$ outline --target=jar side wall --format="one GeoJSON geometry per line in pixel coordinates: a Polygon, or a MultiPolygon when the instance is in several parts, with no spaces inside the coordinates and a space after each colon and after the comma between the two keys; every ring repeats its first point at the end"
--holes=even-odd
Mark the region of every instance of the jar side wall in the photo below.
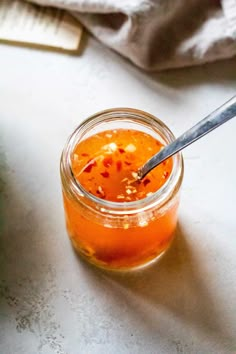
{"type": "Polygon", "coordinates": [[[162,214],[153,214],[152,220],[146,220],[145,215],[137,215],[136,221],[136,225],[129,225],[129,218],[121,220],[117,223],[116,227],[110,225],[106,225],[106,219],[102,224],[95,219],[87,218],[77,205],[64,193],[64,205],[67,229],[68,233],[75,248],[92,262],[105,267],[119,268],[134,267],[141,264],[144,264],[155,258],[160,254],[167,249],[172,241],[177,222],[177,213],[179,201],[179,195],[166,206],[162,214]]]}

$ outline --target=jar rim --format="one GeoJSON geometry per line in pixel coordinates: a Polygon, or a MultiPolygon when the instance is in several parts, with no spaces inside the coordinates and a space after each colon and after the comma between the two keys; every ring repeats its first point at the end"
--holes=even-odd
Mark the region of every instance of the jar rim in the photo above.
{"type": "Polygon", "coordinates": [[[103,213],[104,212],[113,214],[126,215],[144,211],[153,207],[161,207],[176,193],[177,193],[181,185],[183,177],[183,161],[182,154],[178,153],[172,157],[173,161],[173,165],[171,173],[169,177],[160,189],[159,189],[151,195],[136,201],[126,202],[116,202],[102,199],[88,192],[79,182],[74,176],[71,165],[71,154],[78,143],[78,135],[83,134],[104,120],[109,121],[113,121],[118,118],[124,120],[137,119],[155,132],[154,128],[166,138],[168,139],[167,144],[175,140],[175,136],[165,123],[158,118],[144,111],[132,108],[120,108],[112,108],[98,112],[81,122],[69,137],[62,152],[60,166],[62,183],[64,187],[69,185],[69,192],[72,197],[77,200],[79,196],[80,198],[79,202],[85,204],[85,206],[93,210],[96,209],[103,213]]]}

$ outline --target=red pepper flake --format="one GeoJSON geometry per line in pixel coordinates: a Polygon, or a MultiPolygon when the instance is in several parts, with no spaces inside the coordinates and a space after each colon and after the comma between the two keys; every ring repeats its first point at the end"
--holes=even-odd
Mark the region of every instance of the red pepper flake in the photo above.
{"type": "Polygon", "coordinates": [[[167,162],[166,160],[161,163],[165,166],[167,162]]]}
{"type": "Polygon", "coordinates": [[[90,156],[86,153],[81,153],[81,156],[85,157],[88,156],[90,156]]]}
{"type": "Polygon", "coordinates": [[[163,174],[163,175],[166,180],[169,175],[169,172],[165,171],[163,174]]]}
{"type": "Polygon", "coordinates": [[[125,150],[122,148],[120,148],[118,149],[121,154],[125,153],[125,150]]]}
{"type": "Polygon", "coordinates": [[[107,171],[102,172],[100,173],[104,178],[108,178],[109,176],[109,172],[107,171]]]}
{"type": "Polygon", "coordinates": [[[119,159],[116,163],[117,171],[121,171],[122,167],[122,163],[119,159]]]}
{"type": "Polygon", "coordinates": [[[103,159],[103,164],[106,168],[111,166],[113,162],[113,161],[112,157],[109,156],[103,159]]]}
{"type": "Polygon", "coordinates": [[[143,182],[144,186],[144,187],[151,182],[150,179],[146,178],[146,180],[145,178],[143,182]]]}
{"type": "Polygon", "coordinates": [[[129,166],[131,165],[131,162],[125,161],[124,162],[125,164],[129,166]]]}
{"type": "Polygon", "coordinates": [[[92,159],[90,160],[89,160],[87,165],[84,170],[84,172],[90,173],[93,167],[97,165],[96,161],[92,159]]]}

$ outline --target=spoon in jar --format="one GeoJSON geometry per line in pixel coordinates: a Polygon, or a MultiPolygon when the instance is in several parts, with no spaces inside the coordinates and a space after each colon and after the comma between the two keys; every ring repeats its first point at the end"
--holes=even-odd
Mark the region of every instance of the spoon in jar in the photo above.
{"type": "Polygon", "coordinates": [[[159,152],[149,159],[143,166],[138,169],[137,174],[137,179],[142,180],[151,170],[164,161],[175,154],[194,142],[229,120],[236,117],[236,96],[235,96],[229,100],[191,128],[181,135],[181,136],[165,147],[159,152]]]}

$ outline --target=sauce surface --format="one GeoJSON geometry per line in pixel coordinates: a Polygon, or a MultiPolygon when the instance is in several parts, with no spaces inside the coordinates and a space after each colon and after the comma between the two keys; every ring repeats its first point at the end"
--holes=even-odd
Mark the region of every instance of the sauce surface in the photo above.
{"type": "Polygon", "coordinates": [[[172,170],[172,158],[166,160],[154,169],[141,181],[137,181],[137,170],[151,157],[163,148],[163,144],[150,135],[140,131],[136,130],[117,129],[104,131],[91,136],[78,144],[73,151],[71,159],[72,163],[72,170],[75,177],[88,192],[102,199],[115,202],[129,202],[142,199],[159,190],[169,177],[172,170]]]}

